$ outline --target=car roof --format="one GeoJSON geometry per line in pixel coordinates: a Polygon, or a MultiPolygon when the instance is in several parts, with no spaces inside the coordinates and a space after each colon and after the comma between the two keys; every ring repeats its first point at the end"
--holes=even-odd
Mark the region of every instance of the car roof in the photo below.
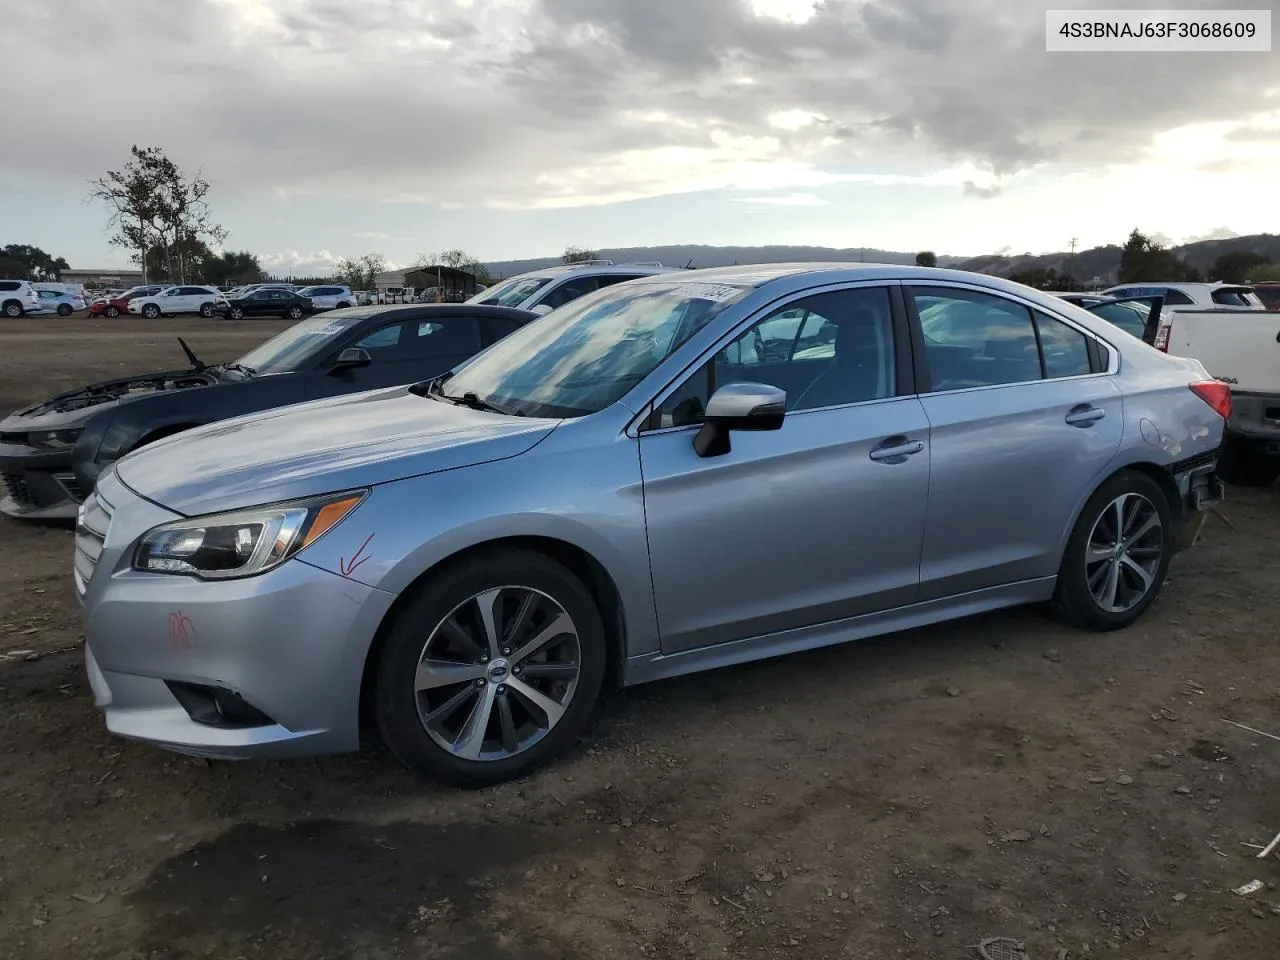
{"type": "Polygon", "coordinates": [[[500,317],[524,323],[542,316],[536,312],[514,308],[493,305],[440,303],[442,304],[429,304],[374,305],[349,308],[340,312],[344,315],[353,316],[357,311],[365,318],[379,318],[399,315],[404,319],[426,319],[433,315],[457,317],[500,317]]]}
{"type": "MultiPolygon", "coordinates": [[[[678,282],[697,283],[704,282],[756,288],[786,280],[804,278],[814,284],[825,282],[886,281],[963,283],[1026,295],[1031,292],[1047,298],[1052,295],[1000,277],[961,270],[859,261],[855,262],[799,262],[739,265],[679,271],[678,282]]],[[[676,279],[669,273],[631,280],[633,284],[667,283],[676,279]]]]}
{"type": "Polygon", "coordinates": [[[590,274],[605,275],[618,274],[665,275],[675,272],[681,272],[681,268],[665,266],[652,263],[579,263],[555,265],[514,275],[506,279],[543,278],[552,279],[577,274],[590,274]]]}

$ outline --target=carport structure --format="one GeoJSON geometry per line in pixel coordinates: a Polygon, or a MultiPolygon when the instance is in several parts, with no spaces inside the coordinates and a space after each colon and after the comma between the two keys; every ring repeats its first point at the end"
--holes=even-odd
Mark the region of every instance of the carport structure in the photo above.
{"type": "Polygon", "coordinates": [[[419,291],[438,290],[442,302],[460,302],[469,298],[479,291],[480,283],[475,275],[462,269],[440,265],[415,268],[405,272],[405,285],[419,291]]]}

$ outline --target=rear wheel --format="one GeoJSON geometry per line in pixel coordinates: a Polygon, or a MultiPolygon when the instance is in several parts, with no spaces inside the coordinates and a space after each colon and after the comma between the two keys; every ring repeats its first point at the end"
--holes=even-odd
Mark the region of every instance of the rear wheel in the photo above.
{"type": "Polygon", "coordinates": [[[517,549],[484,552],[427,581],[394,617],[375,669],[374,706],[382,739],[393,754],[411,768],[429,777],[458,785],[482,786],[514,779],[544,764],[573,740],[590,715],[602,685],[605,665],[605,638],[600,615],[590,594],[571,572],[542,554],[517,549]]]}
{"type": "Polygon", "coordinates": [[[288,309],[286,315],[289,319],[296,320],[301,319],[303,311],[299,306],[295,305],[288,309]]]}
{"type": "Polygon", "coordinates": [[[3,306],[3,312],[6,317],[11,318],[20,318],[24,316],[24,310],[20,302],[16,301],[7,301],[3,306]]]}
{"type": "Polygon", "coordinates": [[[159,307],[154,304],[147,304],[143,306],[141,313],[144,318],[151,319],[159,318],[161,312],[159,307]]]}
{"type": "Polygon", "coordinates": [[[1068,542],[1058,576],[1052,607],[1060,620],[1085,629],[1107,631],[1126,627],[1135,622],[1158,597],[1167,572],[1176,539],[1173,513],[1163,490],[1152,478],[1135,471],[1123,471],[1108,479],[1086,503],[1068,542]]]}
{"type": "Polygon", "coordinates": [[[120,312],[119,308],[113,305],[109,305],[104,309],[104,313],[107,318],[113,319],[119,316],[120,312]]]}
{"type": "Polygon", "coordinates": [[[244,316],[244,311],[241,307],[233,306],[228,310],[228,317],[233,320],[241,320],[244,316]]]}
{"type": "Polygon", "coordinates": [[[1218,472],[1223,480],[1233,485],[1253,487],[1268,487],[1280,477],[1280,456],[1267,453],[1266,443],[1228,432],[1219,455],[1218,472]]]}

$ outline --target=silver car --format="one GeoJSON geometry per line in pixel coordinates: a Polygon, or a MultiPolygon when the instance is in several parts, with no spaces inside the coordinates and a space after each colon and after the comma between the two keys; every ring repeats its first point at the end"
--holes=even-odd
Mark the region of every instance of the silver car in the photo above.
{"type": "Polygon", "coordinates": [[[1193,360],[1169,357],[1062,299],[996,278],[937,269],[828,264],[737,267],[654,276],[589,293],[527,326],[434,381],[285,408],[186,432],[120,459],[79,511],[74,577],[87,629],[87,674],[111,732],[190,754],[221,758],[275,757],[353,750],[374,731],[410,767],[457,784],[486,784],[520,776],[546,761],[580,732],[606,680],[627,685],[896,631],[1018,604],[1047,602],[1060,618],[1098,632],[1131,625],[1157,597],[1172,555],[1222,489],[1214,470],[1231,392],[1193,360]]]}

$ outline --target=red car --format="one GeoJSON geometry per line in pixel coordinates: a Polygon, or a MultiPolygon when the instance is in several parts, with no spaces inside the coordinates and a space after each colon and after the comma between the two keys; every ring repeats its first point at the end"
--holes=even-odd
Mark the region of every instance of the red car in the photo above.
{"type": "Polygon", "coordinates": [[[170,284],[161,284],[135,287],[114,298],[95,300],[89,308],[89,316],[105,316],[113,319],[123,313],[127,313],[127,306],[130,300],[137,297],[154,295],[167,288],[170,284]]]}
{"type": "Polygon", "coordinates": [[[1269,311],[1280,311],[1280,281],[1260,281],[1253,284],[1254,290],[1269,311]]]}

